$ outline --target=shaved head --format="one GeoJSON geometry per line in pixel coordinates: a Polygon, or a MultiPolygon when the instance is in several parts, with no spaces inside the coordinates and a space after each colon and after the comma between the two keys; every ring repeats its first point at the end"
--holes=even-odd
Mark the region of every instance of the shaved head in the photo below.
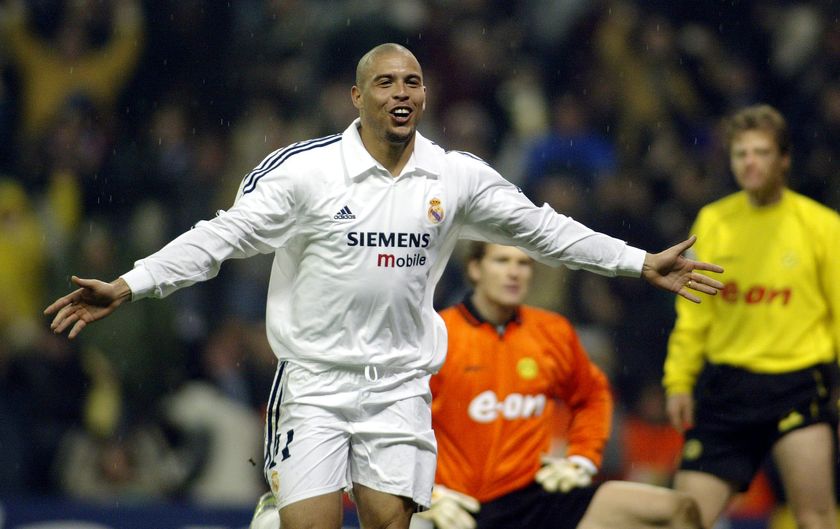
{"type": "Polygon", "coordinates": [[[370,65],[373,63],[374,59],[380,55],[387,53],[402,53],[411,57],[417,61],[412,52],[402,45],[394,43],[384,43],[373,48],[364,55],[359,61],[357,65],[355,82],[357,86],[361,87],[370,77],[368,73],[370,65]]]}

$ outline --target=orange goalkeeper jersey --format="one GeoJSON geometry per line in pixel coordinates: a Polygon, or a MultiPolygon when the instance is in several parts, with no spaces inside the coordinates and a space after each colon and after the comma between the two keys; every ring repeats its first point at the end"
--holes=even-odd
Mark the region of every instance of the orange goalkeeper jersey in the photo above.
{"type": "Polygon", "coordinates": [[[550,444],[549,419],[555,399],[561,399],[568,407],[572,417],[567,436],[567,455],[582,455],[600,466],[604,446],[609,435],[612,409],[612,399],[606,377],[588,358],[568,320],[557,314],[526,306],[520,307],[516,317],[501,329],[481,320],[468,301],[441,312],[448,330],[449,340],[447,358],[441,371],[431,379],[433,425],[438,443],[437,483],[470,495],[485,503],[531,483],[550,444]]]}

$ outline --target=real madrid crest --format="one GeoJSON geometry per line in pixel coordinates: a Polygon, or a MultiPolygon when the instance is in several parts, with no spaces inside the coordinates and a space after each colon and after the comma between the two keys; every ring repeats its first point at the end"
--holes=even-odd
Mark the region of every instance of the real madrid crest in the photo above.
{"type": "Polygon", "coordinates": [[[279,478],[279,472],[276,470],[272,470],[270,476],[270,485],[271,489],[275,494],[279,494],[279,485],[280,487],[279,478]]]}
{"type": "Polygon", "coordinates": [[[441,205],[441,199],[434,197],[429,202],[429,208],[427,214],[428,218],[432,223],[436,224],[441,222],[444,220],[445,214],[443,207],[441,205]]]}

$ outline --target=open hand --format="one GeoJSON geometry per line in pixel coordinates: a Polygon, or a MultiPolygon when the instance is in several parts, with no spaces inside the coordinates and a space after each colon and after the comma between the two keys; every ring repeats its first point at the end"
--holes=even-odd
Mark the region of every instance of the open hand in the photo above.
{"type": "Polygon", "coordinates": [[[86,325],[109,315],[126,300],[130,298],[131,292],[126,282],[121,278],[109,283],[94,279],[82,279],[72,275],[71,280],[80,288],[58,299],[44,310],[45,315],[56,314],[49,328],[58,334],[70,328],[68,337],[72,339],[76,337],[86,325]]]}
{"type": "Polygon", "coordinates": [[[696,236],[691,236],[690,238],[659,253],[646,255],[642,271],[642,275],[648,282],[657,287],[677,294],[695,303],[700,303],[700,298],[691,292],[692,290],[710,295],[714,295],[724,287],[723,283],[695,271],[699,270],[722,273],[724,269],[717,265],[688,259],[682,254],[696,242],[696,236]]]}

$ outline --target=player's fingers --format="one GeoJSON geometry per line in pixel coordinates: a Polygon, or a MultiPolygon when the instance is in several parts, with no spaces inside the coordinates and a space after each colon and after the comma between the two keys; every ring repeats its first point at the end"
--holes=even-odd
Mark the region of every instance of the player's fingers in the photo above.
{"type": "Polygon", "coordinates": [[[553,477],[544,477],[540,480],[537,480],[543,487],[546,491],[551,492],[557,492],[559,485],[559,480],[552,476],[553,477]]]}
{"type": "Polygon", "coordinates": [[[59,298],[50,305],[44,310],[44,314],[48,315],[52,314],[56,312],[79,299],[81,295],[82,289],[78,289],[66,295],[59,298]]]}
{"type": "Polygon", "coordinates": [[[692,403],[688,403],[683,407],[683,411],[682,424],[684,429],[690,428],[694,426],[694,407],[692,403]]]}
{"type": "Polygon", "coordinates": [[[687,288],[710,295],[716,295],[719,290],[723,288],[723,284],[700,274],[690,274],[686,284],[687,288]]]}
{"type": "Polygon", "coordinates": [[[695,303],[700,303],[701,299],[697,296],[692,293],[688,288],[684,286],[684,287],[679,290],[677,294],[686,299],[695,303]]]}
{"type": "Polygon", "coordinates": [[[673,428],[682,433],[684,430],[685,418],[684,420],[685,414],[684,410],[686,405],[678,396],[673,396],[668,398],[666,406],[666,411],[669,421],[673,428]]]}
{"type": "Polygon", "coordinates": [[[50,325],[51,329],[57,332],[61,332],[59,329],[65,324],[67,319],[71,317],[76,311],[77,307],[72,302],[66,305],[59,310],[54,317],[50,325]]]}
{"type": "Polygon", "coordinates": [[[476,527],[474,518],[464,511],[459,509],[447,512],[443,521],[446,526],[452,529],[473,529],[476,527]]]}
{"type": "Polygon", "coordinates": [[[701,284],[717,290],[723,289],[725,285],[722,282],[710,277],[698,273],[697,278],[701,284]]]}
{"type": "Polygon", "coordinates": [[[71,302],[67,298],[63,297],[55,301],[43,310],[43,315],[50,315],[59,310],[71,302]]]}
{"type": "Polygon", "coordinates": [[[71,330],[68,336],[71,339],[75,338],[84,328],[87,324],[85,320],[79,319],[75,324],[71,330]]]}
{"type": "Polygon", "coordinates": [[[669,421],[672,427],[680,433],[684,432],[683,431],[683,421],[678,411],[668,410],[669,421]]]}
{"type": "Polygon", "coordinates": [[[721,266],[710,263],[699,261],[692,261],[694,269],[704,270],[723,274],[724,270],[721,266]]]}
{"type": "Polygon", "coordinates": [[[78,277],[74,275],[75,276],[71,276],[71,281],[83,289],[93,289],[98,282],[97,280],[93,279],[87,279],[78,277]]]}
{"type": "Polygon", "coordinates": [[[50,328],[57,334],[63,333],[68,328],[81,318],[78,312],[78,308],[74,305],[65,308],[56,316],[50,328]]]}
{"type": "Polygon", "coordinates": [[[453,496],[453,498],[459,506],[471,512],[476,512],[480,509],[480,505],[478,501],[474,498],[470,496],[454,491],[450,490],[453,496]]]}
{"type": "Polygon", "coordinates": [[[673,246],[673,250],[680,254],[684,253],[688,249],[696,242],[696,236],[692,235],[687,239],[673,246]]]}

